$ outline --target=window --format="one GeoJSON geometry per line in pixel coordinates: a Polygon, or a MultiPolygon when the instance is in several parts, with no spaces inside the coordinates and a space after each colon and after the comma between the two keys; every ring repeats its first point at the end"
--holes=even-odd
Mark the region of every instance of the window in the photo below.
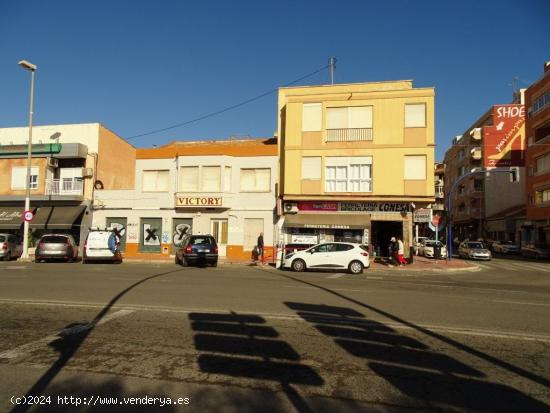
{"type": "Polygon", "coordinates": [[[240,190],[243,192],[270,192],[271,184],[271,170],[268,168],[258,168],[256,169],[241,169],[240,180],[240,190]]]}
{"type": "Polygon", "coordinates": [[[426,105],[424,102],[419,104],[405,104],[405,127],[426,127],[426,105]]]}
{"type": "Polygon", "coordinates": [[[221,187],[221,166],[203,166],[201,171],[202,191],[207,192],[219,192],[221,187]]]}
{"type": "MultiPolygon", "coordinates": [[[[26,167],[13,167],[12,169],[11,190],[26,190],[25,180],[26,182],[27,169],[26,167]]],[[[30,189],[38,189],[38,181],[39,167],[31,167],[30,182],[30,189]]]]}
{"type": "Polygon", "coordinates": [[[550,202],[550,188],[545,188],[547,189],[537,190],[535,193],[535,205],[538,205],[550,202]]]}
{"type": "Polygon", "coordinates": [[[302,179],[319,180],[321,179],[321,157],[302,157],[302,168],[301,175],[302,179]]]}
{"type": "Polygon", "coordinates": [[[180,168],[179,185],[179,190],[183,192],[199,192],[199,166],[185,166],[180,168]]]}
{"type": "Polygon", "coordinates": [[[302,131],[306,132],[309,131],[321,131],[322,123],[322,107],[321,103],[304,103],[302,110],[302,131]]]}
{"type": "Polygon", "coordinates": [[[231,186],[232,170],[231,166],[225,166],[224,179],[224,192],[230,192],[231,190],[231,186]]]}
{"type": "Polygon", "coordinates": [[[426,155],[406,155],[405,158],[405,169],[404,180],[426,180],[426,155]]]}
{"type": "Polygon", "coordinates": [[[550,172],[550,154],[546,154],[546,155],[540,157],[536,159],[536,167],[537,175],[542,174],[549,172],[550,172]]]}
{"type": "Polygon", "coordinates": [[[327,157],[325,161],[325,192],[372,192],[372,157],[327,157]]]}
{"type": "Polygon", "coordinates": [[[359,106],[355,107],[349,107],[327,108],[327,118],[326,122],[327,136],[327,141],[345,141],[372,140],[372,106],[359,106]]]}
{"type": "Polygon", "coordinates": [[[142,191],[147,192],[168,192],[169,170],[154,170],[152,171],[143,171],[142,191]]]}

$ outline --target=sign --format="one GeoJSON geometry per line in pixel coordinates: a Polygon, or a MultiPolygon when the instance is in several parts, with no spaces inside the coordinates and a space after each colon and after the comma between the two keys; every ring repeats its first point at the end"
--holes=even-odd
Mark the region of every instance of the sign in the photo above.
{"type": "Polygon", "coordinates": [[[310,201],[303,201],[298,203],[298,209],[301,211],[338,211],[338,202],[310,201]]]}
{"type": "MultiPolygon", "coordinates": [[[[25,143],[24,145],[0,145],[0,156],[4,156],[25,155],[28,153],[28,147],[25,143]]],[[[48,144],[32,144],[32,154],[49,154],[60,153],[62,145],[57,143],[52,143],[48,144]]]]}
{"type": "Polygon", "coordinates": [[[0,222],[10,222],[17,219],[18,220],[22,218],[22,213],[17,211],[1,211],[0,209],[0,222]]]}
{"type": "Polygon", "coordinates": [[[412,208],[410,203],[402,203],[380,202],[340,202],[340,211],[353,212],[410,212],[412,208]]]}
{"type": "Polygon", "coordinates": [[[432,218],[429,222],[429,228],[433,231],[435,232],[437,227],[437,231],[440,232],[444,229],[446,224],[444,218],[440,212],[437,212],[433,214],[432,218]]]}
{"type": "Polygon", "coordinates": [[[292,234],[291,237],[291,243],[302,244],[317,244],[318,240],[317,235],[301,234],[292,234]]]}
{"type": "Polygon", "coordinates": [[[222,197],[196,197],[180,196],[176,196],[176,207],[221,207],[223,204],[222,197]]]}
{"type": "Polygon", "coordinates": [[[157,234],[158,229],[151,226],[151,224],[145,223],[147,224],[143,224],[143,245],[148,246],[160,246],[160,243],[159,234],[157,234]]]}
{"type": "Polygon", "coordinates": [[[432,221],[432,211],[434,211],[430,208],[425,208],[423,209],[418,209],[414,211],[413,216],[413,221],[416,223],[428,223],[432,221]]]}
{"type": "Polygon", "coordinates": [[[518,104],[510,104],[508,105],[497,105],[493,107],[493,126],[487,126],[483,127],[483,150],[484,148],[483,161],[485,167],[500,167],[525,166],[525,106],[518,104]]]}
{"type": "Polygon", "coordinates": [[[34,216],[32,211],[28,210],[25,210],[23,214],[23,220],[27,222],[28,222],[32,221],[33,217],[34,216]]]}

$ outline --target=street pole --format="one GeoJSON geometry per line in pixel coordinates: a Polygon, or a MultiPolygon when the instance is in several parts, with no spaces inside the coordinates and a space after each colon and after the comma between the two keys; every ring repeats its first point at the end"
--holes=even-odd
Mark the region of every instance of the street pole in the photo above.
{"type": "Polygon", "coordinates": [[[330,75],[331,81],[331,85],[335,84],[334,83],[334,73],[337,59],[333,57],[330,57],[329,59],[330,75]]]}
{"type": "MultiPolygon", "coordinates": [[[[32,130],[33,110],[34,88],[34,77],[37,66],[24,60],[19,62],[19,65],[25,69],[31,72],[30,104],[29,107],[29,129],[27,155],[26,191],[25,204],[25,211],[30,210],[30,188],[31,170],[32,148],[32,130]]],[[[27,261],[29,257],[28,253],[29,241],[29,222],[24,219],[23,249],[23,252],[21,258],[27,261]]]]}

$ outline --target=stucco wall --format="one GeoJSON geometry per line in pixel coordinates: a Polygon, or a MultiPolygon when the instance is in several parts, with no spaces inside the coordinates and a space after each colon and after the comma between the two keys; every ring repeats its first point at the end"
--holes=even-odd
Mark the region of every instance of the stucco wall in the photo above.
{"type": "Polygon", "coordinates": [[[136,154],[136,150],[133,146],[111,131],[102,125],[99,125],[98,154],[97,169],[97,179],[103,182],[104,189],[120,190],[121,189],[133,189],[135,180],[136,154]]]}
{"type": "MultiPolygon", "coordinates": [[[[27,158],[11,158],[9,159],[1,159],[0,164],[0,195],[21,196],[25,196],[26,192],[25,190],[11,190],[12,168],[15,167],[26,167],[27,163],[27,158]]],[[[43,195],[45,190],[45,182],[47,170],[47,162],[46,158],[32,158],[31,165],[39,168],[38,181],[38,185],[37,189],[31,189],[31,195],[43,195]]]]}

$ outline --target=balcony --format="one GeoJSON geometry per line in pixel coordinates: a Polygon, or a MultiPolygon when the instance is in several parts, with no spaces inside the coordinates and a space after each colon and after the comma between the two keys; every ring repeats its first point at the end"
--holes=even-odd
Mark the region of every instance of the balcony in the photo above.
{"type": "Polygon", "coordinates": [[[83,178],[65,178],[63,179],[54,179],[46,180],[45,184],[45,195],[54,195],[59,196],[68,195],[72,195],[83,196],[83,178]]]}
{"type": "Polygon", "coordinates": [[[471,158],[474,160],[481,160],[482,158],[482,152],[481,147],[475,147],[470,150],[470,152],[471,158]]]}
{"type": "Polygon", "coordinates": [[[363,141],[373,141],[373,132],[372,128],[345,128],[343,129],[327,129],[327,142],[340,142],[363,141]]]}
{"type": "Polygon", "coordinates": [[[435,185],[435,197],[438,198],[443,198],[445,197],[443,187],[444,189],[443,185],[435,185]]]}

